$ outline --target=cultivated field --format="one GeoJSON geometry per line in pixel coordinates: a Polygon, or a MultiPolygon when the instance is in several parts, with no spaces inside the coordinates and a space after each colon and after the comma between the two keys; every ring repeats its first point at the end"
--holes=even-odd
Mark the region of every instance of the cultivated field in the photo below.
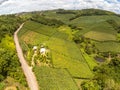
{"type": "Polygon", "coordinates": [[[120,52],[120,43],[114,42],[100,42],[96,43],[96,45],[97,49],[101,52],[120,52]]]}
{"type": "Polygon", "coordinates": [[[108,40],[115,41],[116,40],[116,36],[108,33],[106,33],[95,31],[91,31],[86,33],[83,35],[87,38],[88,38],[99,41],[110,41],[108,40]]]}
{"type": "Polygon", "coordinates": [[[35,67],[34,70],[35,73],[38,81],[40,83],[38,83],[40,86],[40,90],[78,90],[78,88],[75,82],[71,77],[69,73],[68,73],[66,69],[58,69],[46,67],[35,67]]]}
{"type": "MultiPolygon", "coordinates": [[[[80,50],[73,41],[69,41],[68,37],[66,37],[70,34],[64,33],[63,32],[63,31],[60,32],[59,28],[57,32],[57,27],[54,32],[56,33],[52,35],[53,34],[49,33],[53,36],[47,35],[47,32],[43,30],[44,31],[40,30],[43,28],[41,24],[40,25],[40,26],[38,25],[39,23],[34,22],[30,21],[26,23],[25,26],[24,26],[19,34],[21,41],[22,41],[27,44],[34,45],[39,45],[44,43],[45,44],[49,47],[52,53],[52,58],[54,67],[59,68],[67,68],[71,75],[75,77],[87,78],[91,78],[93,76],[92,72],[91,72],[89,67],[84,58],[82,55],[81,51],[80,50]],[[20,35],[23,31],[24,30],[29,30],[27,31],[23,34],[20,37],[20,35]],[[36,26],[34,30],[34,27],[35,25],[40,28],[36,28],[36,26]],[[33,26],[29,26],[32,24],[33,26]]],[[[49,30],[48,27],[45,27],[48,32],[49,32],[50,28],[49,30]]]]}

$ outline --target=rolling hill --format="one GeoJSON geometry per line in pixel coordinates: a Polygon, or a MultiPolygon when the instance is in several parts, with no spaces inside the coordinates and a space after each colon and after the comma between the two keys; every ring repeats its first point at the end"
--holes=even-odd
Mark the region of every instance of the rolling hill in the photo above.
{"type": "Polygon", "coordinates": [[[113,89],[119,90],[120,80],[119,71],[120,65],[119,67],[120,59],[120,15],[116,14],[112,12],[96,9],[73,10],[68,10],[59,9],[55,10],[49,10],[37,12],[24,13],[16,14],[16,16],[22,19],[26,22],[18,34],[20,44],[23,50],[24,56],[26,58],[27,62],[33,69],[37,78],[39,84],[42,90],[76,90],[80,89],[87,90],[92,90],[113,89]],[[41,54],[41,49],[45,49],[45,55],[41,54]],[[33,50],[35,46],[38,48],[33,50]],[[111,84],[114,86],[110,87],[110,85],[111,84]]]}

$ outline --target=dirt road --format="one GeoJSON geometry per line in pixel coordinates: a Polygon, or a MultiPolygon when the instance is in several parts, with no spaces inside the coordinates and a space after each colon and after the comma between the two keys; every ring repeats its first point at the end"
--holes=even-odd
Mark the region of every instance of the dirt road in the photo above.
{"type": "Polygon", "coordinates": [[[23,58],[23,53],[21,48],[19,42],[17,34],[24,24],[22,24],[17,30],[14,34],[14,40],[16,47],[17,52],[19,60],[21,64],[21,66],[26,77],[27,82],[30,89],[31,90],[39,90],[38,87],[38,86],[35,75],[34,74],[32,71],[31,67],[29,67],[24,57],[23,58]]]}

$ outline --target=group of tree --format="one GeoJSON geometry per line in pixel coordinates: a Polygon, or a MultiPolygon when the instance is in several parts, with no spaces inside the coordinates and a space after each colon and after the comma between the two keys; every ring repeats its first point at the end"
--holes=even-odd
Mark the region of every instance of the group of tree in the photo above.
{"type": "Polygon", "coordinates": [[[4,80],[5,79],[9,76],[13,78],[22,84],[26,86],[27,86],[26,80],[21,68],[21,66],[18,59],[15,48],[13,37],[13,35],[15,31],[20,25],[21,23],[22,25],[23,20],[21,18],[14,15],[2,15],[4,16],[0,16],[0,82],[4,80]]]}
{"type": "Polygon", "coordinates": [[[109,11],[102,10],[96,9],[84,9],[82,10],[81,10],[77,13],[76,14],[74,17],[72,17],[69,19],[70,21],[78,18],[82,16],[89,16],[102,15],[114,15],[116,14],[109,11]]]}
{"type": "Polygon", "coordinates": [[[2,37],[3,39],[6,34],[12,36],[15,31],[23,21],[20,17],[16,17],[15,15],[2,15],[4,16],[0,16],[0,41],[1,41],[2,37]]]}
{"type": "Polygon", "coordinates": [[[46,18],[44,16],[38,15],[36,15],[32,17],[31,20],[45,25],[58,27],[62,25],[63,25],[65,24],[61,21],[56,19],[46,18]]]}
{"type": "Polygon", "coordinates": [[[120,26],[115,20],[111,19],[110,19],[105,22],[109,23],[119,34],[120,32],[120,26]]]}
{"type": "Polygon", "coordinates": [[[76,14],[76,12],[72,10],[70,10],[58,9],[56,12],[56,14],[76,14]]]}
{"type": "Polygon", "coordinates": [[[95,74],[94,78],[93,79],[82,83],[81,85],[83,89],[84,90],[119,90],[120,88],[120,69],[119,71],[120,67],[120,60],[119,58],[115,58],[113,59],[107,64],[101,64],[101,65],[94,68],[93,70],[95,74]]]}
{"type": "Polygon", "coordinates": [[[98,58],[106,59],[107,58],[110,56],[111,56],[111,60],[108,62],[104,60],[104,62],[99,62],[101,63],[97,65],[99,66],[94,67],[93,71],[94,75],[94,77],[92,79],[84,81],[85,82],[82,82],[81,86],[83,90],[119,90],[120,88],[119,84],[120,86],[120,58],[118,57],[118,53],[110,52],[99,52],[99,49],[98,51],[95,45],[95,41],[92,40],[88,38],[83,37],[85,36],[80,36],[77,32],[74,36],[73,41],[74,39],[75,43],[79,45],[81,49],[82,47],[88,55],[92,55],[93,54],[98,56],[98,58]]]}

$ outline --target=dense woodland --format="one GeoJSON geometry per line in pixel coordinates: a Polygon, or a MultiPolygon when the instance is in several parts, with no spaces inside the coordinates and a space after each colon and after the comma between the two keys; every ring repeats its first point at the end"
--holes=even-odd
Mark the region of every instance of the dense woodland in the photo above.
{"type": "MultiPolygon", "coordinates": [[[[4,16],[0,16],[0,82],[4,81],[8,76],[15,79],[15,81],[19,82],[20,83],[24,86],[28,86],[27,85],[24,74],[23,74],[20,63],[19,62],[16,52],[15,46],[14,44],[13,35],[15,31],[23,21],[21,18],[17,17],[14,15],[2,15],[4,16]]],[[[4,88],[4,85],[0,87],[1,89],[4,88]]]]}

